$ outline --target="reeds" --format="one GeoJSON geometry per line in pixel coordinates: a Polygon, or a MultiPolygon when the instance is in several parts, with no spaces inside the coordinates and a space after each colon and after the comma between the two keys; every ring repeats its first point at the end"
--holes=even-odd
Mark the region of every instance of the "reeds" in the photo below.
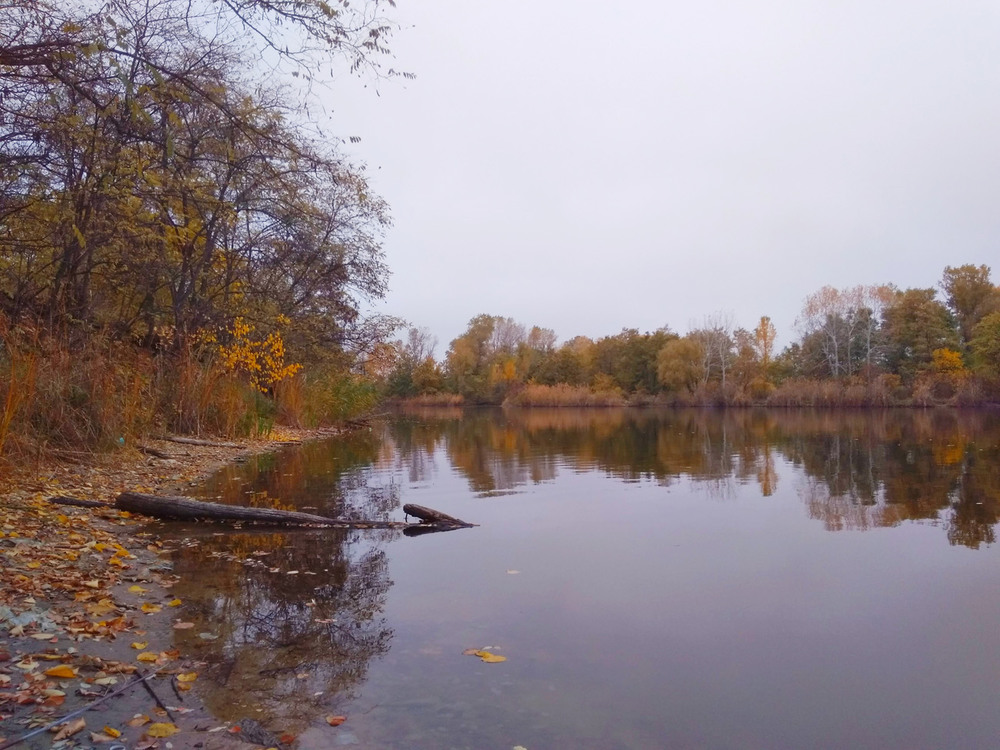
{"type": "Polygon", "coordinates": [[[596,391],[586,387],[564,384],[550,385],[528,384],[505,399],[503,406],[560,407],[602,407],[623,406],[627,404],[626,400],[618,390],[608,390],[596,391]]]}

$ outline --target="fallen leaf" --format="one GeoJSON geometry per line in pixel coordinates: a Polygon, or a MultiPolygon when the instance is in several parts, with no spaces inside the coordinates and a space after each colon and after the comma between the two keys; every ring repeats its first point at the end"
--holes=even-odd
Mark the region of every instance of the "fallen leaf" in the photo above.
{"type": "Polygon", "coordinates": [[[121,732],[116,729],[106,725],[103,728],[103,733],[112,737],[117,738],[121,736],[121,732]]]}
{"type": "Polygon", "coordinates": [[[173,629],[184,630],[194,628],[194,622],[178,622],[173,625],[173,629]]]}
{"type": "Polygon", "coordinates": [[[193,672],[189,673],[181,673],[175,676],[178,682],[184,683],[188,683],[192,682],[196,680],[198,676],[198,672],[193,672]]]}
{"type": "Polygon", "coordinates": [[[464,655],[478,655],[479,653],[479,649],[471,648],[467,648],[461,653],[464,655]]]}
{"type": "Polygon", "coordinates": [[[131,648],[138,650],[142,650],[146,648],[149,642],[131,642],[131,648]]]}
{"type": "Polygon", "coordinates": [[[168,602],[167,606],[172,607],[176,607],[181,605],[182,604],[182,600],[176,598],[168,602]]]}
{"type": "Polygon", "coordinates": [[[178,732],[179,728],[175,724],[164,722],[150,724],[145,733],[148,737],[161,738],[169,737],[178,732]]]}
{"type": "Polygon", "coordinates": [[[149,590],[139,585],[132,585],[128,590],[132,593],[140,594],[145,593],[149,590]]]}
{"type": "Polygon", "coordinates": [[[101,744],[113,742],[115,739],[115,737],[103,733],[91,732],[90,734],[91,742],[95,744],[101,744]]]}
{"type": "Polygon", "coordinates": [[[150,652],[144,652],[137,655],[136,660],[143,662],[155,662],[159,656],[156,653],[150,652]]]}
{"type": "Polygon", "coordinates": [[[29,636],[31,638],[37,640],[53,640],[57,638],[57,633],[37,633],[29,636]]]}
{"type": "Polygon", "coordinates": [[[149,717],[145,715],[140,714],[135,716],[127,722],[127,725],[131,727],[139,727],[145,725],[151,721],[149,717]]]}
{"type": "Polygon", "coordinates": [[[335,716],[329,714],[326,718],[326,722],[331,726],[335,727],[343,724],[346,720],[346,716],[339,715],[335,716]]]}
{"type": "Polygon", "coordinates": [[[520,573],[520,571],[515,569],[509,569],[505,572],[509,575],[516,575],[520,573]]]}
{"type": "Polygon", "coordinates": [[[483,662],[490,663],[499,663],[507,660],[507,657],[494,654],[488,651],[478,650],[473,653],[480,657],[483,662]]]}
{"type": "Polygon", "coordinates": [[[64,678],[73,678],[77,677],[77,670],[67,665],[58,665],[60,666],[53,667],[44,671],[44,674],[51,677],[64,678]]]}
{"type": "Polygon", "coordinates": [[[86,722],[84,718],[80,718],[71,722],[58,725],[50,730],[56,733],[53,742],[57,742],[68,738],[78,733],[86,728],[86,722]]]}
{"type": "Polygon", "coordinates": [[[97,589],[100,585],[98,580],[92,580],[90,581],[85,581],[82,585],[89,588],[97,589]]]}
{"type": "Polygon", "coordinates": [[[143,603],[140,609],[145,613],[150,614],[160,612],[162,608],[160,605],[148,603],[143,603]]]}

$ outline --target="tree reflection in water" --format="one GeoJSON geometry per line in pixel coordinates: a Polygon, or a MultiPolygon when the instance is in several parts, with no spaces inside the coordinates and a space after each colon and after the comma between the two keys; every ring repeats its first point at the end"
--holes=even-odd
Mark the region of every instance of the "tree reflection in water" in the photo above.
{"type": "Polygon", "coordinates": [[[626,481],[652,480],[667,486],[685,476],[716,497],[729,497],[734,484],[756,483],[764,497],[774,494],[779,482],[778,462],[787,461],[799,470],[800,491],[810,515],[831,530],[887,527],[909,520],[942,521],[950,542],[974,548],[995,541],[995,526],[1000,518],[1000,424],[983,412],[883,410],[879,411],[729,410],[532,409],[497,411],[470,411],[461,419],[425,411],[389,424],[386,437],[395,447],[397,461],[413,467],[426,462],[426,451],[445,450],[452,465],[466,477],[473,492],[483,495],[506,494],[525,484],[553,480],[561,467],[573,471],[599,471],[626,481]]]}
{"type": "MultiPolygon", "coordinates": [[[[201,488],[200,496],[226,502],[292,506],[324,514],[377,519],[399,512],[401,476],[412,485],[428,482],[444,460],[481,497],[509,494],[529,484],[556,481],[560,472],[597,473],[626,482],[651,482],[666,487],[684,480],[715,498],[735,497],[737,485],[756,486],[762,498],[793,490],[800,494],[810,516],[832,531],[894,526],[908,520],[940,523],[949,543],[974,548],[994,542],[1000,508],[1000,425],[983,413],[906,411],[852,412],[713,410],[669,411],[612,409],[535,409],[522,411],[472,410],[462,413],[423,412],[397,418],[335,441],[310,444],[222,472],[201,488]]],[[[391,582],[384,546],[400,535],[393,531],[218,532],[204,526],[179,532],[173,544],[181,617],[196,626],[176,633],[181,649],[206,663],[196,687],[219,719],[257,718],[272,729],[298,732],[358,693],[373,660],[387,653],[394,633],[383,612],[391,582]]]]}
{"type": "MultiPolygon", "coordinates": [[[[173,590],[183,603],[179,614],[195,627],[177,632],[177,646],[205,664],[197,683],[210,711],[223,721],[250,717],[283,731],[299,731],[351,696],[364,680],[371,661],[388,652],[393,633],[383,614],[391,582],[383,546],[402,535],[398,530],[299,530],[277,533],[231,530],[221,534],[209,525],[172,531],[174,569],[180,580],[173,590]]],[[[286,455],[261,458],[237,469],[226,469],[208,483],[201,494],[217,500],[314,507],[323,514],[383,518],[399,506],[399,486],[367,482],[366,471],[378,457],[379,441],[369,435],[355,435],[342,442],[333,461],[329,444],[310,444],[286,455]]]]}

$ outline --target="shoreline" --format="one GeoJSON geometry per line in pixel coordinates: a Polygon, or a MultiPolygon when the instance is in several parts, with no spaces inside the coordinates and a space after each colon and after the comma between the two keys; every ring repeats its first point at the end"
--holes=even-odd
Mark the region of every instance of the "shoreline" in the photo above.
{"type": "Polygon", "coordinates": [[[82,455],[78,461],[48,461],[19,465],[0,482],[0,746],[96,701],[111,691],[127,689],[70,721],[85,720],[86,727],[60,743],[46,730],[11,747],[36,749],[123,744],[127,747],[217,750],[248,749],[246,736],[238,739],[227,725],[213,719],[197,696],[197,664],[174,649],[174,628],[186,626],[173,617],[172,575],[169,562],[160,559],[157,541],[141,529],[142,522],[111,507],[80,508],[49,503],[48,498],[60,495],[109,503],[123,490],[175,495],[229,464],[295,444],[336,434],[326,430],[293,430],[281,428],[268,439],[245,440],[235,447],[189,445],[150,439],[141,445],[169,457],[157,457],[134,446],[105,456],[82,455]],[[149,690],[137,680],[146,673],[149,690]]]}

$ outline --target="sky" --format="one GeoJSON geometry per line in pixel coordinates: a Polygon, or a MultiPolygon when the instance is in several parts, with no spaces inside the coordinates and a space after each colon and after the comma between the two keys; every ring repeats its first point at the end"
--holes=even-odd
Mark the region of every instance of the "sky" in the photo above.
{"type": "Polygon", "coordinates": [[[596,338],[628,329],[688,331],[719,312],[750,329],[766,314],[778,328],[780,346],[796,339],[795,323],[805,297],[824,286],[893,283],[902,288],[937,286],[945,265],[1000,263],[1000,3],[973,0],[951,3],[898,0],[631,1],[599,4],[588,0],[509,0],[501,4],[460,0],[398,0],[390,66],[416,74],[415,80],[338,78],[322,95],[335,134],[362,138],[347,149],[351,158],[365,163],[372,187],[390,203],[394,224],[384,240],[391,290],[374,311],[399,316],[437,336],[439,358],[475,315],[487,313],[553,329],[561,342],[580,334],[596,338]]]}

